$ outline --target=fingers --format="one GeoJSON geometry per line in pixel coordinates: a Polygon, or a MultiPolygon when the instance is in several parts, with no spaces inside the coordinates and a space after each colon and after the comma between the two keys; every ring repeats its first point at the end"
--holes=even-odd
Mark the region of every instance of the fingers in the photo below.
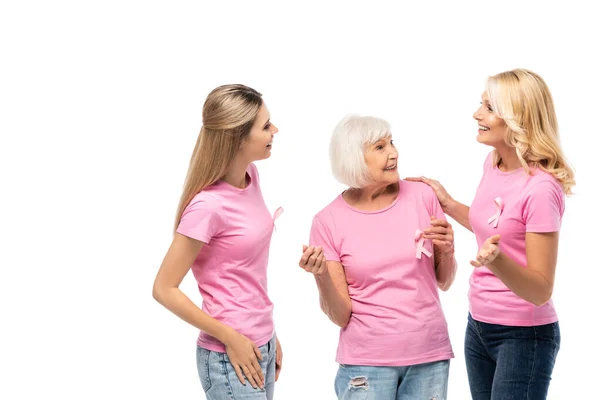
{"type": "Polygon", "coordinates": [[[282,368],[282,358],[283,356],[281,347],[280,343],[278,339],[276,339],[276,355],[275,360],[276,370],[275,381],[277,381],[282,368]]]}
{"type": "Polygon", "coordinates": [[[313,253],[309,258],[307,263],[306,263],[308,267],[313,268],[311,267],[315,267],[318,257],[322,254],[322,250],[320,247],[316,247],[313,253]]]}
{"type": "Polygon", "coordinates": [[[302,249],[303,253],[306,252],[307,248],[308,250],[308,246],[304,245],[302,246],[303,250],[302,249]]]}
{"type": "Polygon", "coordinates": [[[452,239],[452,235],[446,234],[425,234],[424,233],[423,238],[427,239],[438,240],[446,240],[450,241],[452,239]]]}
{"type": "Polygon", "coordinates": [[[488,239],[489,243],[496,244],[498,244],[501,236],[498,234],[493,236],[488,239]]]}
{"type": "Polygon", "coordinates": [[[483,266],[479,263],[475,261],[470,261],[470,264],[475,267],[480,267],[483,266]]]}
{"type": "Polygon", "coordinates": [[[434,226],[436,227],[431,227],[424,230],[423,233],[426,234],[438,233],[439,234],[445,234],[451,231],[446,227],[438,226],[434,226]]]}
{"type": "Polygon", "coordinates": [[[321,253],[318,258],[315,267],[315,272],[313,272],[317,275],[320,275],[324,273],[325,271],[326,261],[325,257],[323,253],[321,253]]]}
{"type": "Polygon", "coordinates": [[[408,181],[417,182],[422,182],[423,177],[406,177],[408,178],[404,178],[404,180],[408,181]]]}
{"type": "Polygon", "coordinates": [[[322,247],[318,246],[310,246],[305,248],[306,249],[299,263],[300,267],[306,271],[315,274],[320,274],[324,272],[326,261],[322,247]]]}
{"type": "Polygon", "coordinates": [[[256,382],[260,383],[260,381],[254,367],[242,366],[242,370],[246,378],[251,385],[255,389],[260,385],[256,382]]]}
{"type": "Polygon", "coordinates": [[[262,369],[259,364],[259,360],[262,361],[263,357],[261,352],[259,348],[253,343],[253,348],[256,358],[252,360],[251,368],[252,367],[251,373],[254,379],[259,385],[261,389],[264,388],[264,381],[265,381],[262,369]]]}
{"type": "Polygon", "coordinates": [[[253,346],[254,352],[258,360],[262,361],[263,359],[262,354],[259,348],[254,344],[253,346]]]}
{"type": "Polygon", "coordinates": [[[259,364],[257,360],[253,360],[252,367],[253,369],[252,373],[254,378],[258,385],[262,388],[264,388],[264,383],[265,381],[262,369],[259,364]]]}
{"type": "Polygon", "coordinates": [[[232,363],[233,366],[237,376],[241,383],[245,386],[245,379],[239,366],[239,365],[232,363]]]}
{"type": "Polygon", "coordinates": [[[300,260],[299,264],[303,269],[309,258],[313,252],[314,251],[314,247],[312,246],[306,247],[308,246],[303,246],[304,250],[303,254],[300,260]]]}
{"type": "Polygon", "coordinates": [[[452,250],[454,249],[453,242],[444,240],[438,240],[434,239],[433,241],[432,239],[433,244],[444,250],[449,251],[447,250],[452,250]]]}
{"type": "Polygon", "coordinates": [[[437,227],[437,226],[444,227],[449,227],[451,226],[449,222],[448,221],[443,219],[439,219],[434,216],[431,216],[431,218],[430,222],[432,226],[437,227]]]}

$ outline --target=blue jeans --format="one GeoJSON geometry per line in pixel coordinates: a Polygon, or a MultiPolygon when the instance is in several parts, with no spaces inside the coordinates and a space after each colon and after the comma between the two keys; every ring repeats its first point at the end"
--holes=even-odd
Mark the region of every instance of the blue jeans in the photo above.
{"type": "Polygon", "coordinates": [[[449,368],[449,360],[399,367],[340,365],[335,382],[335,390],[339,400],[432,400],[445,400],[447,395],[449,368]]]}
{"type": "Polygon", "coordinates": [[[471,395],[474,400],[545,400],[555,362],[560,345],[560,330],[557,322],[545,325],[526,327],[519,327],[490,324],[476,321],[469,314],[464,348],[471,395]]]}
{"type": "Polygon", "coordinates": [[[272,400],[274,391],[275,377],[276,343],[275,336],[268,343],[258,348],[260,349],[263,360],[259,361],[265,380],[264,390],[259,388],[254,389],[248,381],[243,386],[239,380],[227,354],[208,350],[198,346],[197,349],[197,364],[198,372],[201,383],[206,395],[206,400],[227,400],[231,399],[240,400],[272,400]]]}

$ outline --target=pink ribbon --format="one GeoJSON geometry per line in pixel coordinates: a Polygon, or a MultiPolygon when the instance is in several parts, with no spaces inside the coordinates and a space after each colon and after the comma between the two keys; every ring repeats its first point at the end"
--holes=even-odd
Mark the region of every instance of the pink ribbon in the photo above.
{"type": "Polygon", "coordinates": [[[431,257],[431,253],[424,247],[424,243],[425,239],[421,236],[423,236],[423,232],[421,230],[417,229],[415,234],[416,250],[416,257],[417,259],[421,259],[421,254],[425,254],[427,257],[431,257]]]}
{"type": "Polygon", "coordinates": [[[496,228],[498,224],[499,218],[504,208],[504,204],[500,197],[497,197],[494,201],[496,204],[496,212],[493,216],[488,219],[488,224],[492,224],[493,222],[493,227],[496,228]]]}
{"type": "Polygon", "coordinates": [[[283,208],[281,207],[279,207],[275,212],[273,216],[273,225],[275,228],[276,231],[275,223],[275,221],[283,212],[283,208]]]}

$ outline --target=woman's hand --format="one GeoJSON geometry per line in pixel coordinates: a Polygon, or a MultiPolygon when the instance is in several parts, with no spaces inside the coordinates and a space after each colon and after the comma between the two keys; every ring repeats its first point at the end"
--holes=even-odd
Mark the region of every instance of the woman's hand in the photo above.
{"type": "Polygon", "coordinates": [[[299,262],[299,266],[306,271],[311,273],[315,275],[315,276],[322,275],[328,272],[327,267],[326,261],[325,257],[323,253],[323,249],[319,246],[309,246],[303,245],[303,254],[299,262]]]}
{"type": "Polygon", "coordinates": [[[245,378],[249,381],[253,388],[264,388],[264,377],[262,369],[258,361],[262,359],[261,351],[252,341],[245,336],[233,330],[226,339],[224,343],[226,347],[226,352],[240,382],[245,386],[245,378]]]}
{"type": "Polygon", "coordinates": [[[471,265],[475,267],[479,267],[488,265],[494,261],[498,255],[500,251],[498,246],[500,239],[500,235],[494,235],[486,240],[482,245],[477,254],[476,261],[470,261],[471,265]]]}

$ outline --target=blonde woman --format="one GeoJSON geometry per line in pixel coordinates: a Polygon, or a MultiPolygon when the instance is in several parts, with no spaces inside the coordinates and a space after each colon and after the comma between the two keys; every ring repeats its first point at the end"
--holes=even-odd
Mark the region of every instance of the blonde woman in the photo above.
{"type": "Polygon", "coordinates": [[[481,106],[473,115],[478,124],[478,141],[494,148],[485,160],[482,179],[470,207],[455,201],[437,181],[425,178],[414,178],[432,186],[445,212],[475,234],[479,248],[477,258],[470,263],[475,267],[470,280],[470,310],[465,342],[465,354],[472,398],[477,400],[490,399],[522,400],[545,399],[560,343],[558,318],[551,297],[553,290],[561,222],[565,206],[565,195],[570,195],[575,182],[573,172],[566,161],[559,143],[557,120],[550,91],[540,76],[528,70],[518,69],[497,74],[488,79],[481,106]]]}
{"type": "Polygon", "coordinates": [[[176,218],[174,238],[155,279],[153,295],[156,300],[176,315],[200,330],[197,342],[197,364],[200,381],[208,399],[273,399],[274,381],[278,379],[282,357],[281,348],[275,336],[272,312],[273,306],[267,294],[267,261],[274,220],[267,209],[260,190],[258,171],[253,162],[270,157],[273,137],[279,131],[270,121],[270,116],[259,92],[242,85],[226,85],[214,89],[205,100],[202,114],[203,124],[192,156],[176,218]],[[190,268],[198,282],[198,287],[203,299],[203,309],[198,308],[178,287],[190,268]]]}

